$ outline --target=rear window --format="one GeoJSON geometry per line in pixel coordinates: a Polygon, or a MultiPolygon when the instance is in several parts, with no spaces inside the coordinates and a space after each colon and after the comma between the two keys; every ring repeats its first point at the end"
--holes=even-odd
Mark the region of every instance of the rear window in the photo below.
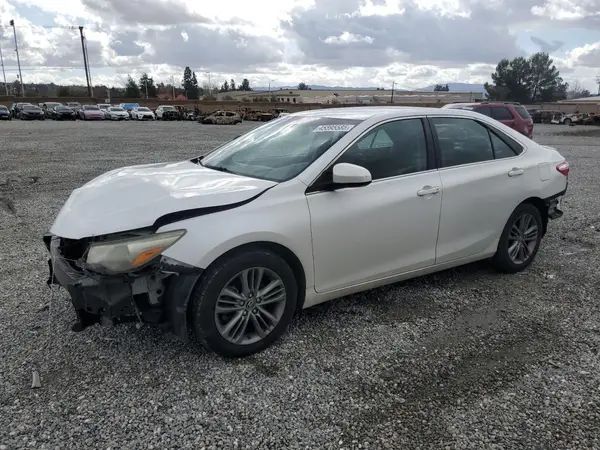
{"type": "Polygon", "coordinates": [[[504,107],[495,107],[491,108],[493,118],[500,121],[503,120],[512,120],[514,119],[512,114],[508,108],[504,107]]]}
{"type": "Polygon", "coordinates": [[[528,111],[522,106],[516,106],[515,109],[518,114],[522,119],[527,120],[532,120],[532,119],[528,111]]]}
{"type": "Polygon", "coordinates": [[[491,117],[491,108],[489,107],[478,107],[473,110],[484,115],[491,117]]]}

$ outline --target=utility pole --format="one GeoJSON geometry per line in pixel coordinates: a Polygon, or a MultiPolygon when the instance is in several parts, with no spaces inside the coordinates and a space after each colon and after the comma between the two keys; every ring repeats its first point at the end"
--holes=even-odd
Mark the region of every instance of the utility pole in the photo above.
{"type": "Polygon", "coordinates": [[[82,47],[82,49],[84,64],[88,93],[89,97],[92,97],[92,92],[90,80],[88,64],[86,48],[85,42],[85,38],[83,32],[84,27],[83,26],[79,26],[80,35],[82,47]]]}
{"type": "Polygon", "coordinates": [[[146,101],[148,98],[148,94],[147,79],[144,79],[145,91],[146,97],[146,101]]]}
{"type": "Polygon", "coordinates": [[[208,75],[209,92],[209,96],[212,96],[212,92],[211,77],[211,73],[209,71],[205,73],[209,74],[208,75]]]}
{"type": "Polygon", "coordinates": [[[600,96],[600,76],[597,76],[596,78],[596,82],[598,85],[598,96],[600,96]]]}
{"type": "Polygon", "coordinates": [[[171,76],[172,82],[172,100],[175,100],[175,85],[174,76],[171,76]]]}
{"type": "Polygon", "coordinates": [[[22,75],[18,50],[17,36],[15,27],[14,20],[10,20],[10,24],[13,28],[14,39],[15,43],[15,50],[17,58],[18,67],[19,73],[19,77],[21,90],[21,94],[22,98],[25,98],[25,90],[22,75]]]}
{"type": "Polygon", "coordinates": [[[9,94],[8,87],[6,79],[5,70],[3,61],[3,57],[1,45],[0,46],[0,65],[2,66],[2,70],[6,95],[7,97],[9,94]]]}
{"type": "Polygon", "coordinates": [[[393,81],[392,86],[391,99],[390,103],[392,103],[393,105],[394,99],[394,95],[395,81],[393,81]]]}

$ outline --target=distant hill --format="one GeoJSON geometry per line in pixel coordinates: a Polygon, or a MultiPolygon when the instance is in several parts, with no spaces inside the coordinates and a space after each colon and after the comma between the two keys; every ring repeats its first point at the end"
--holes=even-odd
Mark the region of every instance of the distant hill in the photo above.
{"type": "MultiPolygon", "coordinates": [[[[364,91],[371,90],[375,91],[379,88],[375,87],[353,87],[337,86],[315,85],[308,85],[313,90],[325,90],[348,91],[364,91]]],[[[278,86],[272,85],[271,88],[272,91],[283,90],[293,90],[297,89],[297,85],[293,85],[278,86]]],[[[267,87],[253,87],[253,91],[267,91],[270,89],[267,87]]],[[[396,88],[395,91],[407,91],[404,89],[396,88]]]]}
{"type": "MultiPolygon", "coordinates": [[[[486,93],[483,84],[457,83],[447,83],[449,87],[451,92],[463,92],[486,93]]],[[[352,87],[338,86],[316,85],[308,85],[313,90],[325,90],[348,91],[370,91],[368,90],[376,91],[378,87],[352,87]]],[[[276,91],[281,89],[288,90],[297,89],[297,85],[291,85],[277,86],[272,83],[271,88],[272,91],[276,91]]],[[[435,85],[432,85],[421,88],[415,89],[416,91],[429,92],[434,91],[435,85]]],[[[269,87],[254,87],[253,91],[268,91],[269,87]]],[[[403,91],[408,91],[407,89],[397,88],[395,90],[400,92],[403,91]]],[[[385,89],[390,89],[390,87],[386,85],[385,89]]],[[[446,83],[439,83],[445,85],[446,83]]]]}
{"type": "MultiPolygon", "coordinates": [[[[465,92],[482,93],[486,93],[486,91],[483,84],[456,83],[439,83],[443,85],[448,84],[450,92],[465,92]]],[[[418,89],[418,91],[429,92],[433,92],[436,85],[431,85],[418,89]]]]}

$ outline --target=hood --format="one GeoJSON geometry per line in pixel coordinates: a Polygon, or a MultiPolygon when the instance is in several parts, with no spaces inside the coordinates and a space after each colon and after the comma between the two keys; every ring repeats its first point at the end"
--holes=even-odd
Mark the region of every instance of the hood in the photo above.
{"type": "Polygon", "coordinates": [[[167,214],[188,210],[226,205],[248,200],[278,183],[220,172],[199,165],[186,161],[175,163],[164,163],[126,167],[108,172],[94,179],[78,189],[74,190],[59,213],[50,231],[51,233],[65,238],[76,239],[137,229],[152,226],[158,218],[167,214]]]}
{"type": "Polygon", "coordinates": [[[87,115],[103,115],[103,112],[100,110],[83,110],[84,114],[87,115]]]}

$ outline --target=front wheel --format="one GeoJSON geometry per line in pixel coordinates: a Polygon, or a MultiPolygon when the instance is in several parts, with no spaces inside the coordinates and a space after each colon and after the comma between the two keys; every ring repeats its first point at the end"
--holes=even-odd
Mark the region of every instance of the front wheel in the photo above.
{"type": "Polygon", "coordinates": [[[495,268],[501,272],[512,273],[520,272],[529,266],[533,261],[539,248],[543,234],[544,225],[539,209],[532,204],[528,203],[524,203],[517,207],[508,220],[501,235],[497,251],[492,259],[492,263],[495,268]]]}
{"type": "Polygon", "coordinates": [[[287,263],[278,255],[270,251],[258,248],[226,257],[209,268],[202,281],[194,291],[191,301],[193,329],[199,340],[205,348],[226,357],[243,357],[264,350],[281,336],[293,318],[297,302],[297,282],[293,272],[287,263]]]}

